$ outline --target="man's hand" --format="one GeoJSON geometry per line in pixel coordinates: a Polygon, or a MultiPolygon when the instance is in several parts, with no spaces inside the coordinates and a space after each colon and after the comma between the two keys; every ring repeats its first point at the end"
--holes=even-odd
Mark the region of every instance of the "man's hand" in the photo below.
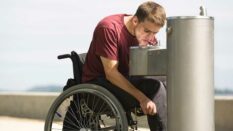
{"type": "Polygon", "coordinates": [[[146,98],[141,101],[140,100],[140,105],[144,114],[149,115],[154,115],[158,112],[157,111],[155,103],[148,98],[146,96],[146,98]]]}

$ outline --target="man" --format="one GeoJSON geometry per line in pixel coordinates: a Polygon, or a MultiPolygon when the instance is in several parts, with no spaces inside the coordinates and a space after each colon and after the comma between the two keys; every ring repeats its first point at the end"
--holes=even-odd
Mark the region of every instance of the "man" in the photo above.
{"type": "Polygon", "coordinates": [[[156,40],[155,36],[159,31],[161,27],[163,27],[166,19],[166,15],[163,7],[156,3],[151,1],[140,4],[135,14],[136,15],[119,14],[106,17],[100,21],[94,31],[93,37],[87,55],[86,60],[84,64],[83,70],[82,81],[84,83],[93,83],[98,84],[104,87],[114,94],[119,100],[122,104],[125,110],[139,104],[144,114],[148,115],[148,123],[152,131],[161,131],[158,118],[159,115],[163,124],[163,131],[167,130],[166,129],[166,92],[164,86],[157,80],[145,78],[139,78],[129,77],[129,50],[131,46],[146,46],[149,44],[156,45],[156,40]],[[126,103],[124,100],[127,98],[126,103]]]}

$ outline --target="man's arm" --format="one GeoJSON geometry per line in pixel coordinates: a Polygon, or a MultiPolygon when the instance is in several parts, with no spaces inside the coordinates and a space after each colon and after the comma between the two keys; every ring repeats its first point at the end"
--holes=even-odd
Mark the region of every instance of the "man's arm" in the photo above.
{"type": "Polygon", "coordinates": [[[127,92],[131,95],[135,97],[139,102],[142,109],[145,114],[149,114],[152,115],[156,113],[156,108],[155,103],[154,103],[139,90],[132,85],[118,70],[118,61],[114,60],[111,60],[107,58],[100,56],[104,68],[106,79],[108,80],[115,85],[120,88],[127,92]]]}

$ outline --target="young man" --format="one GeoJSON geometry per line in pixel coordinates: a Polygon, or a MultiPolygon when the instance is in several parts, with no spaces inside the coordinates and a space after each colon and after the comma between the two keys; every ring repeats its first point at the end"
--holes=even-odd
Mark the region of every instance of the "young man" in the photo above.
{"type": "Polygon", "coordinates": [[[156,43],[155,35],[159,32],[160,28],[163,27],[166,19],[166,15],[163,7],[156,3],[151,1],[141,4],[134,15],[121,14],[113,15],[106,17],[100,21],[95,29],[92,40],[86,59],[83,69],[82,82],[85,83],[94,83],[100,85],[104,87],[114,94],[119,100],[123,106],[126,110],[137,105],[139,105],[144,113],[144,114],[148,115],[148,123],[152,131],[165,131],[166,129],[167,116],[166,115],[166,92],[164,86],[157,80],[145,78],[137,78],[129,77],[129,50],[131,46],[146,46],[149,44],[155,45],[156,43]],[[163,124],[163,129],[161,129],[158,121],[157,116],[160,116],[161,120],[163,124]]]}

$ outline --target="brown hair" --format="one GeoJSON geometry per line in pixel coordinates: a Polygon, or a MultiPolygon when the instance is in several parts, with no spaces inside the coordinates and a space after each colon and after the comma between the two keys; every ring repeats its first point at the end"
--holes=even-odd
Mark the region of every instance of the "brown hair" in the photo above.
{"type": "Polygon", "coordinates": [[[160,27],[164,26],[166,19],[166,14],[164,8],[160,5],[152,1],[147,1],[149,2],[145,2],[140,5],[137,10],[135,14],[135,17],[136,15],[140,23],[141,22],[145,22],[143,21],[147,20],[151,22],[156,24],[157,25],[162,26],[160,27]]]}

